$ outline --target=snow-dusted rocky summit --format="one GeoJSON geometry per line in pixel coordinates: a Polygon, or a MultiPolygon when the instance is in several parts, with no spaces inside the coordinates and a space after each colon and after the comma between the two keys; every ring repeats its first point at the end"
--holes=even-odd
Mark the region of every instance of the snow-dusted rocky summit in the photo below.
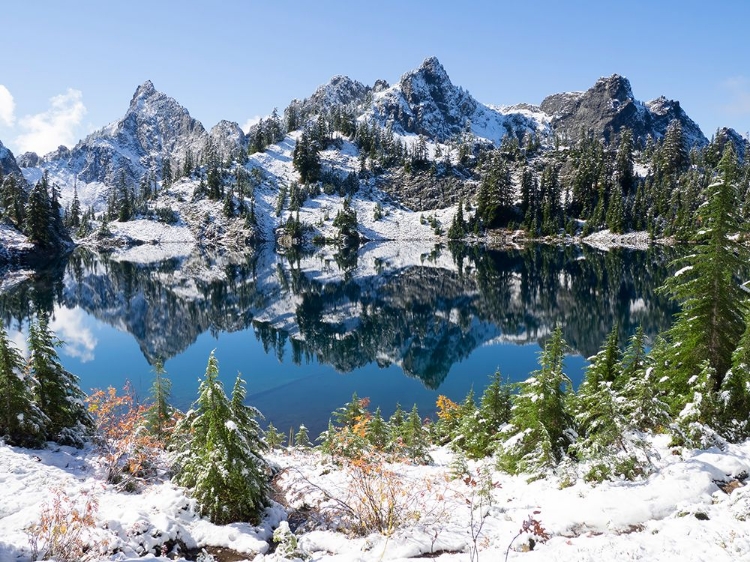
{"type": "MultiPolygon", "coordinates": [[[[595,136],[607,136],[629,126],[636,141],[662,137],[672,119],[680,120],[686,145],[706,145],[707,139],[678,103],[661,98],[645,103],[635,99],[628,79],[616,75],[600,79],[588,91],[550,95],[538,106],[526,104],[502,107],[481,104],[464,89],[453,84],[440,62],[431,56],[416,69],[405,73],[395,85],[379,80],[371,87],[344,76],[336,76],[304,100],[293,100],[285,113],[298,116],[291,130],[282,130],[283,141],[247,158],[249,140],[257,138],[257,127],[245,134],[236,122],[222,121],[208,131],[184,107],[146,81],[137,88],[123,118],[93,132],[71,149],[64,147],[41,157],[30,152],[19,157],[17,162],[0,144],[0,163],[5,173],[21,171],[31,186],[48,170],[51,182],[59,188],[63,207],[72,201],[74,185],[83,208],[93,205],[97,211],[103,210],[111,190],[122,179],[136,190],[146,176],[155,188],[162,179],[167,158],[175,178],[184,176],[174,200],[184,201],[185,194],[193,193],[199,182],[198,174],[177,173],[205,163],[207,154],[213,154],[222,162],[232,162],[255,173],[259,232],[261,238],[272,234],[289,216],[274,211],[279,193],[301,178],[291,159],[305,122],[340,111],[358,122],[390,131],[407,149],[424,140],[427,159],[437,161],[439,153],[445,162],[459,162],[458,144],[496,146],[509,134],[520,141],[530,135],[549,148],[556,141],[574,141],[580,131],[592,131],[595,136]]],[[[371,214],[376,203],[383,206],[385,216],[395,217],[398,212],[444,211],[447,226],[459,200],[472,201],[481,178],[466,169],[444,173],[439,165],[437,174],[404,174],[398,168],[388,169],[376,180],[359,177],[360,186],[368,187],[355,197],[354,206],[360,214],[371,214]]],[[[341,138],[319,153],[323,170],[344,179],[361,169],[363,157],[357,144],[341,138]]],[[[419,217],[398,216],[398,226],[379,233],[376,224],[365,235],[370,238],[388,237],[390,232],[413,232],[402,225],[412,222],[420,225],[419,217]]],[[[325,215],[335,216],[341,201],[326,201],[325,215]]],[[[182,219],[182,212],[171,199],[158,202],[172,207],[182,219]]],[[[311,224],[320,223],[324,215],[304,217],[311,224]]]]}
{"type": "MultiPolygon", "coordinates": [[[[156,90],[151,81],[147,81],[138,87],[123,118],[92,133],[78,143],[72,150],[62,147],[38,160],[35,167],[49,170],[54,175],[67,175],[85,184],[95,182],[111,185],[116,183],[123,172],[128,183],[137,184],[145,173],[151,170],[160,170],[163,158],[182,159],[190,152],[197,154],[205,145],[208,135],[202,124],[190,116],[189,112],[172,98],[156,90]]],[[[23,156],[24,161],[33,160],[33,154],[23,156]]],[[[231,131],[227,128],[227,138],[231,131]]]]}
{"type": "Polygon", "coordinates": [[[630,82],[624,77],[615,74],[609,77],[601,78],[586,92],[573,92],[550,95],[543,100],[539,109],[550,118],[550,124],[555,132],[574,140],[579,136],[580,132],[592,130],[608,137],[626,127],[632,130],[634,139],[644,140],[648,136],[657,139],[663,137],[670,122],[677,119],[680,123],[686,143],[690,146],[707,144],[707,140],[697,124],[685,113],[678,101],[668,100],[663,96],[645,103],[635,99],[630,82]]]}

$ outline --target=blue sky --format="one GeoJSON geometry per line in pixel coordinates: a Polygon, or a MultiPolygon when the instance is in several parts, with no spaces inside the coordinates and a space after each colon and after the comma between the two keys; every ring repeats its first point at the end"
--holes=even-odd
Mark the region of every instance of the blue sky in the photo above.
{"type": "Polygon", "coordinates": [[[618,73],[630,78],[636,98],[647,101],[661,95],[677,100],[709,137],[721,125],[732,126],[744,135],[750,130],[750,47],[747,41],[750,2],[743,0],[716,1],[670,0],[618,2],[604,1],[450,2],[438,0],[319,1],[256,1],[192,2],[143,1],[109,2],[83,0],[74,2],[14,2],[3,5],[0,38],[0,141],[17,153],[32,149],[42,154],[62,143],[71,146],[88,133],[122,117],[137,86],[147,79],[185,106],[208,129],[223,118],[241,123],[283,109],[293,97],[304,98],[335,74],[345,74],[369,85],[381,77],[392,83],[428,56],[438,56],[455,84],[463,86],[482,102],[494,104],[539,103],[548,93],[588,89],[598,77],[618,73]]]}

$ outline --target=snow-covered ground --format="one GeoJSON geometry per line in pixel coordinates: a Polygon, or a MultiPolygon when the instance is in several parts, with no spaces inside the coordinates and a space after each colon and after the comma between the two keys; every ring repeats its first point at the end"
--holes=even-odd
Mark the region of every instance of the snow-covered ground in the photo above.
{"type": "Polygon", "coordinates": [[[18,258],[32,251],[34,247],[27,237],[14,228],[5,224],[0,224],[0,262],[5,261],[10,261],[18,258]]]}
{"type": "Polygon", "coordinates": [[[750,560],[750,486],[722,486],[750,473],[750,442],[729,446],[724,450],[689,451],[667,448],[666,438],[658,437],[655,444],[660,454],[657,470],[645,480],[608,482],[595,486],[580,480],[566,488],[556,476],[531,482],[493,470],[491,462],[485,479],[481,464],[469,462],[470,478],[451,479],[452,454],[444,448],[430,451],[434,462],[428,466],[385,464],[374,483],[393,493],[402,521],[390,536],[373,533],[360,536],[345,531],[351,519],[343,505],[356,506],[353,483],[363,478],[356,470],[334,466],[317,451],[276,451],[269,459],[279,467],[277,499],[287,504],[273,503],[258,526],[242,523],[216,527],[195,515],[193,503],[183,490],[164,480],[151,483],[139,493],[124,493],[105,483],[95,450],[54,446],[40,451],[0,446],[0,562],[29,560],[28,527],[38,521],[41,509],[51,500],[55,489],[77,501],[93,496],[98,502],[93,533],[87,537],[98,560],[134,560],[168,541],[180,540],[189,548],[227,547],[256,562],[277,562],[296,559],[269,548],[274,529],[288,517],[298,541],[297,556],[320,562],[395,561],[429,557],[446,562],[473,560],[503,560],[510,545],[508,560],[541,561],[670,560],[715,562],[750,560]],[[479,491],[486,481],[491,499],[483,501],[479,491]]]}

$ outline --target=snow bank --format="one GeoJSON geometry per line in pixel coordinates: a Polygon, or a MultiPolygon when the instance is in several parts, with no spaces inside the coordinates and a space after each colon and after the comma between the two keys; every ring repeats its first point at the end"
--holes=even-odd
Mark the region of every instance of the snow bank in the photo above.
{"type": "MultiPolygon", "coordinates": [[[[339,501],[353,503],[346,471],[329,463],[318,452],[276,451],[270,458],[283,472],[277,481],[280,493],[290,505],[296,522],[304,512],[307,518],[297,530],[298,547],[318,562],[359,561],[402,561],[431,555],[444,562],[464,562],[476,545],[483,560],[503,560],[512,541],[508,559],[530,561],[674,560],[719,562],[750,559],[750,487],[740,485],[728,495],[717,486],[750,471],[750,441],[724,450],[688,451],[670,450],[663,439],[654,443],[661,455],[657,470],[645,480],[608,482],[595,486],[580,481],[566,488],[553,476],[530,483],[523,478],[492,471],[491,504],[480,504],[475,488],[460,479],[449,478],[452,453],[444,448],[431,451],[433,465],[388,464],[400,482],[399,497],[409,508],[409,517],[388,537],[375,533],[358,537],[335,530],[346,522],[339,501]],[[519,532],[521,524],[532,516],[550,536],[547,541],[537,539],[533,550],[528,551],[532,534],[519,532]]],[[[120,493],[101,479],[95,450],[55,447],[37,451],[0,445],[0,561],[29,561],[28,538],[24,530],[36,521],[54,486],[74,498],[85,491],[98,499],[97,527],[92,537],[104,560],[154,560],[152,553],[167,541],[181,540],[187,548],[220,547],[232,549],[257,562],[280,562],[286,559],[278,552],[268,553],[273,530],[288,514],[276,503],[266,510],[261,526],[244,523],[216,526],[196,515],[194,503],[182,489],[165,480],[151,483],[140,494],[120,493]]],[[[480,463],[469,463],[475,477],[480,471],[480,463]]]]}

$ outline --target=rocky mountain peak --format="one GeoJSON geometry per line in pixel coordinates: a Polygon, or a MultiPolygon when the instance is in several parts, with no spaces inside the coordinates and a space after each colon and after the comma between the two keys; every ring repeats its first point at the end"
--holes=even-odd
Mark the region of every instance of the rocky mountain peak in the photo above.
{"type": "Polygon", "coordinates": [[[343,106],[354,104],[361,102],[369,89],[361,83],[347,76],[337,75],[330,79],[328,83],[319,87],[309,100],[311,104],[345,105],[343,106]]]}
{"type": "Polygon", "coordinates": [[[157,91],[154,86],[151,80],[147,80],[138,87],[135,92],[131,101],[131,106],[138,100],[147,98],[152,96],[157,93],[157,91]]]}
{"type": "Polygon", "coordinates": [[[582,132],[592,131],[596,134],[607,138],[625,128],[631,129],[636,140],[645,141],[647,136],[659,138],[663,136],[669,123],[674,119],[678,119],[682,125],[687,146],[704,145],[707,141],[698,127],[685,113],[680,107],[678,102],[670,101],[663,97],[645,104],[635,99],[629,79],[614,73],[612,76],[599,78],[593,86],[584,92],[577,92],[554,94],[545,98],[540,106],[541,110],[551,117],[551,126],[558,135],[575,141],[582,132]]]}
{"type": "Polygon", "coordinates": [[[624,103],[628,101],[633,101],[634,97],[630,83],[628,79],[617,74],[614,74],[609,77],[603,77],[597,80],[592,90],[598,91],[612,99],[624,103]]]}
{"type": "Polygon", "coordinates": [[[416,69],[405,73],[396,85],[381,91],[374,104],[373,114],[376,119],[384,123],[392,123],[396,129],[404,132],[422,134],[442,142],[460,133],[471,120],[479,104],[466,91],[453,85],[447,73],[436,57],[429,57],[416,69]]]}
{"type": "Polygon", "coordinates": [[[425,59],[418,69],[407,74],[403,77],[412,76],[419,76],[429,83],[436,84],[450,84],[450,80],[448,75],[443,66],[437,58],[433,56],[425,59]]]}

